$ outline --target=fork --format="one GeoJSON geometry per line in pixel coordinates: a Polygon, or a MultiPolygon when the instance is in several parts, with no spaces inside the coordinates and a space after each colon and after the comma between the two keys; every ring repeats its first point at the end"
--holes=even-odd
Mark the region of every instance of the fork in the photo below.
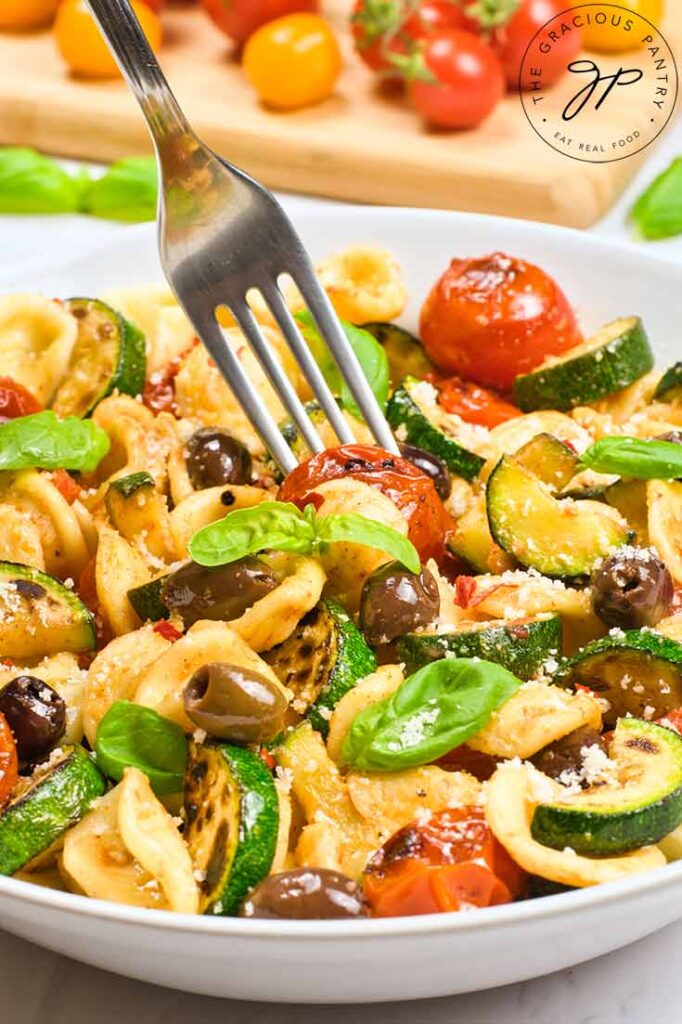
{"type": "Polygon", "coordinates": [[[328,297],[315,275],[313,265],[293,225],[272,193],[207,147],[192,130],[163,74],[128,0],[88,0],[88,5],[146,119],[156,153],[159,176],[159,248],[161,264],[172,291],[264,444],[285,474],[299,464],[219,327],[215,311],[226,306],[240,327],[278,397],[314,454],[326,447],[265,336],[248,303],[246,294],[254,288],[261,293],[314,395],[341,443],[353,443],[355,438],[284,300],[279,281],[284,274],[295,282],[376,443],[396,455],[400,451],[328,297]]]}

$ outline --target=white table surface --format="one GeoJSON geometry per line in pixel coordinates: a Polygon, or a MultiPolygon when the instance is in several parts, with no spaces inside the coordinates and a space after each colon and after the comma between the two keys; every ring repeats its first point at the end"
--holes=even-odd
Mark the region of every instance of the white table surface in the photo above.
{"type": "MultiPolygon", "coordinates": [[[[626,949],[575,968],[525,983],[481,993],[417,1003],[315,1008],[229,1002],[179,993],[124,979],[74,962],[0,932],[0,1019],[8,1024],[125,1024],[139,1021],[145,1024],[216,1024],[229,1020],[231,1024],[317,1024],[322,1015],[326,1024],[449,1024],[668,1024],[678,1024],[682,1018],[682,974],[681,969],[682,921],[626,949]]],[[[127,228],[81,217],[0,217],[0,264],[56,257],[101,241],[127,228]]],[[[633,244],[631,230],[625,223],[625,214],[638,194],[673,157],[682,154],[682,128],[669,133],[618,204],[593,231],[626,244],[633,244]]],[[[664,257],[682,261],[682,237],[646,246],[664,257]]]]}

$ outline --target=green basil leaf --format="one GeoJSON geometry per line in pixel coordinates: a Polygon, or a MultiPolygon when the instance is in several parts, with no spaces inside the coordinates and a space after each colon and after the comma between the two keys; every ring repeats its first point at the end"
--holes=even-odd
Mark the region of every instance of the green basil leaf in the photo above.
{"type": "Polygon", "coordinates": [[[116,701],[101,721],[97,732],[95,746],[97,764],[106,775],[115,781],[119,781],[127,767],[136,767],[146,775],[155,793],[161,795],[178,792],[182,789],[187,759],[187,740],[181,727],[150,708],[127,701],[116,701]]]}
{"type": "Polygon", "coordinates": [[[220,520],[210,524],[195,533],[189,544],[189,553],[194,561],[204,566],[215,566],[229,563],[250,554],[267,549],[307,554],[313,550],[315,538],[315,527],[294,504],[268,501],[253,507],[233,511],[220,520]]]}
{"type": "Polygon", "coordinates": [[[446,658],[426,665],[407,679],[391,696],[368,707],[356,716],[344,741],[341,758],[351,767],[371,771],[391,771],[423,765],[433,761],[464,742],[483,728],[494,711],[511,697],[521,685],[520,680],[498,664],[476,659],[452,659],[446,658]]]}
{"type": "Polygon", "coordinates": [[[73,177],[56,162],[32,149],[15,147],[0,148],[0,214],[49,214],[77,212],[80,208],[84,181],[82,175],[73,177]]]}
{"type": "Polygon", "coordinates": [[[316,530],[318,541],[324,543],[340,541],[358,543],[389,554],[399,561],[412,572],[416,573],[420,572],[420,558],[413,544],[404,536],[389,526],[355,513],[343,515],[333,515],[317,518],[316,523],[316,530]]]}
{"type": "Polygon", "coordinates": [[[654,180],[634,204],[630,216],[639,234],[648,241],[666,238],[682,233],[682,156],[678,158],[654,180]]]}
{"type": "Polygon", "coordinates": [[[134,157],[121,160],[112,164],[102,177],[91,182],[84,196],[83,202],[85,210],[93,216],[114,220],[134,222],[155,220],[156,214],[158,189],[156,160],[151,157],[134,157]]]}
{"type": "Polygon", "coordinates": [[[45,411],[15,419],[0,425],[0,470],[13,470],[25,468],[68,469],[88,472],[95,469],[110,447],[110,441],[105,431],[91,420],[82,420],[76,417],[58,418],[53,411],[45,411]]]}
{"type": "Polygon", "coordinates": [[[682,446],[673,442],[658,440],[645,440],[632,437],[610,436],[601,439],[590,447],[580,458],[580,465],[598,472],[645,480],[650,479],[662,479],[666,480],[682,478],[682,446]]]}
{"type": "MultiPolygon", "coordinates": [[[[342,325],[375,397],[383,410],[386,406],[389,390],[389,368],[388,359],[383,348],[370,333],[342,320],[342,325]]],[[[305,310],[295,315],[302,330],[303,335],[330,388],[340,399],[343,406],[357,418],[362,419],[362,415],[326,344],[321,336],[309,311],[305,310]]]]}

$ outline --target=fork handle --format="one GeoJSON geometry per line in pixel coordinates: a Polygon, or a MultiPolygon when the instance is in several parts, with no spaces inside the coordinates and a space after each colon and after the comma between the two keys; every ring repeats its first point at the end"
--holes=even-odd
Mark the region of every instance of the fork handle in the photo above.
{"type": "Polygon", "coordinates": [[[160,67],[137,18],[128,0],[86,0],[122,73],[141,107],[158,151],[165,139],[186,133],[193,134],[160,67]]]}

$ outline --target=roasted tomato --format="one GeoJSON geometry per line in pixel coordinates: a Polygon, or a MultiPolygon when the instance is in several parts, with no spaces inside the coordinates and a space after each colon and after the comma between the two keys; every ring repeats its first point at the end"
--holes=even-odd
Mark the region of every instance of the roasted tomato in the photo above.
{"type": "MultiPolygon", "coordinates": [[[[565,12],[568,6],[564,0],[521,0],[518,10],[502,25],[495,29],[490,38],[490,44],[501,62],[509,89],[518,89],[522,65],[527,49],[536,33],[554,18],[565,12]]],[[[577,57],[582,47],[582,31],[572,25],[569,30],[561,34],[557,31],[557,40],[553,41],[549,50],[542,55],[542,78],[544,87],[551,85],[565,73],[569,64],[577,57]]],[[[527,73],[521,83],[523,89],[533,88],[531,74],[527,73]]]]}
{"type": "Polygon", "coordinates": [[[342,66],[340,49],[332,28],[324,18],[314,14],[298,13],[281,18],[263,25],[247,41],[243,55],[243,71],[264,105],[279,110],[293,110],[321,102],[331,95],[342,66]]]}
{"type": "Polygon", "coordinates": [[[6,802],[17,781],[18,775],[18,758],[16,744],[12,732],[4,715],[0,714],[0,809],[6,802]]]}
{"type": "Polygon", "coordinates": [[[510,391],[515,377],[536,367],[548,356],[557,355],[581,343],[582,339],[573,310],[556,282],[540,268],[523,260],[497,252],[483,257],[455,259],[433,287],[421,311],[420,334],[428,355],[442,371],[461,375],[478,383],[506,392],[510,391]]]}
{"type": "Polygon", "coordinates": [[[13,419],[42,411],[42,406],[27,389],[9,377],[0,377],[0,423],[13,419]]]}
{"type": "Polygon", "coordinates": [[[404,0],[357,0],[351,19],[351,24],[357,52],[368,67],[374,71],[386,73],[397,66],[391,61],[393,57],[400,57],[409,53],[418,41],[443,28],[467,28],[467,20],[462,10],[451,0],[425,0],[417,5],[406,5],[404,0]]]}
{"type": "Polygon", "coordinates": [[[448,412],[460,416],[464,421],[491,428],[521,415],[520,410],[493,392],[456,376],[434,381],[439,393],[439,405],[448,412]]]}
{"type": "Polygon", "coordinates": [[[374,917],[406,916],[471,909],[508,903],[523,892],[526,874],[516,865],[491,833],[481,808],[469,806],[435,813],[423,824],[414,823],[398,831],[369,862],[364,877],[364,891],[374,917]]]}
{"type": "Polygon", "coordinates": [[[65,469],[55,469],[52,474],[52,480],[55,486],[62,496],[70,505],[80,496],[81,487],[65,469]]]}
{"type": "Polygon", "coordinates": [[[266,23],[293,13],[302,12],[315,13],[319,7],[318,0],[200,0],[201,4],[218,27],[237,44],[241,45],[259,28],[266,23]]]}
{"type": "Polygon", "coordinates": [[[390,499],[408,520],[409,538],[418,550],[423,562],[432,557],[438,558],[443,551],[446,531],[450,528],[450,520],[436,491],[432,479],[411,463],[380,448],[367,445],[343,445],[315,455],[292,471],[280,487],[279,500],[293,502],[301,506],[307,503],[315,488],[323,482],[349,476],[376,487],[390,499]]]}

